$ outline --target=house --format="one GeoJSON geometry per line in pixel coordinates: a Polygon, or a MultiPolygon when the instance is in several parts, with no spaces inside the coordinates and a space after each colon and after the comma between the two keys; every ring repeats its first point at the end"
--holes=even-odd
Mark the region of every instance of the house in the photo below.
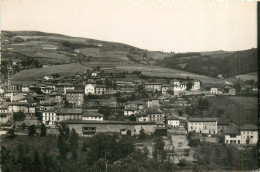
{"type": "Polygon", "coordinates": [[[55,103],[61,103],[63,100],[62,101],[63,97],[62,93],[61,93],[57,91],[52,91],[49,95],[50,102],[55,103]]]}
{"type": "Polygon", "coordinates": [[[7,123],[10,118],[10,115],[7,113],[0,113],[0,124],[7,123]]]}
{"type": "Polygon", "coordinates": [[[218,88],[214,87],[213,87],[210,89],[210,93],[213,94],[220,94],[218,92],[218,88]]]}
{"type": "Polygon", "coordinates": [[[200,81],[198,80],[193,80],[192,84],[193,82],[193,85],[191,89],[192,90],[200,90],[200,81]]]}
{"type": "Polygon", "coordinates": [[[61,121],[69,119],[75,119],[77,120],[82,119],[82,109],[70,108],[61,108],[59,109],[55,109],[44,111],[42,114],[42,121],[45,125],[50,126],[57,126],[61,121]]]}
{"type": "Polygon", "coordinates": [[[5,87],[2,85],[0,85],[0,94],[3,94],[5,91],[5,87]]]}
{"type": "Polygon", "coordinates": [[[95,94],[98,95],[102,95],[106,94],[106,86],[104,85],[95,85],[95,94]]]}
{"type": "Polygon", "coordinates": [[[241,135],[239,130],[237,126],[231,126],[227,129],[225,129],[223,130],[224,134],[224,142],[227,144],[241,144],[241,135]]]}
{"type": "Polygon", "coordinates": [[[148,122],[149,120],[148,115],[145,113],[137,113],[135,114],[136,118],[136,121],[139,122],[148,122]]]}
{"type": "Polygon", "coordinates": [[[69,90],[74,90],[75,88],[75,86],[73,84],[69,83],[59,83],[55,85],[55,90],[64,93],[62,94],[66,94],[66,91],[69,90]]]}
{"type": "Polygon", "coordinates": [[[148,114],[149,121],[160,122],[158,121],[163,121],[165,120],[164,113],[159,109],[149,109],[145,112],[148,114]]]}
{"type": "Polygon", "coordinates": [[[85,93],[86,95],[91,94],[95,94],[95,84],[88,84],[86,85],[85,86],[85,93]]]}
{"type": "Polygon", "coordinates": [[[37,107],[39,111],[43,111],[50,110],[54,109],[54,103],[41,103],[43,104],[39,104],[37,107]]]}
{"type": "Polygon", "coordinates": [[[235,96],[236,94],[236,92],[234,88],[230,88],[229,91],[228,95],[232,95],[235,96]]]}
{"type": "Polygon", "coordinates": [[[162,88],[162,84],[158,83],[145,83],[145,90],[149,92],[157,92],[155,91],[161,92],[162,88]]]}
{"type": "Polygon", "coordinates": [[[141,129],[143,128],[146,134],[151,134],[155,132],[156,124],[153,122],[141,122],[121,121],[114,121],[106,120],[102,121],[88,120],[67,120],[62,122],[63,123],[71,130],[73,128],[79,135],[80,136],[92,136],[98,133],[116,133],[121,134],[121,131],[130,131],[132,135],[138,135],[141,129]]]}
{"type": "Polygon", "coordinates": [[[180,123],[180,119],[177,118],[173,116],[169,116],[168,118],[167,116],[167,124],[173,127],[179,127],[180,123]]]}
{"type": "Polygon", "coordinates": [[[158,106],[160,106],[159,99],[156,99],[152,100],[148,100],[147,104],[148,108],[160,107],[158,106]]]}
{"type": "Polygon", "coordinates": [[[224,132],[224,130],[230,129],[229,128],[230,124],[224,120],[219,120],[217,124],[218,134],[220,134],[224,132]]]}
{"type": "Polygon", "coordinates": [[[54,89],[51,87],[41,87],[41,92],[45,94],[50,94],[54,89]]]}
{"type": "Polygon", "coordinates": [[[200,90],[200,81],[198,80],[190,80],[182,81],[175,79],[170,81],[170,85],[174,86],[173,87],[173,91],[177,93],[183,91],[187,89],[187,84],[190,83],[192,84],[192,86],[190,90],[194,91],[195,90],[200,90]]]}
{"type": "Polygon", "coordinates": [[[75,106],[82,106],[84,103],[84,94],[83,90],[67,90],[66,93],[66,99],[67,101],[75,106]]]}
{"type": "Polygon", "coordinates": [[[29,86],[27,86],[23,85],[22,88],[22,92],[29,92],[29,86]]]}
{"type": "Polygon", "coordinates": [[[42,123],[46,125],[47,126],[54,126],[58,125],[57,116],[56,111],[54,110],[50,110],[42,112],[42,123]]]}
{"type": "Polygon", "coordinates": [[[82,120],[92,120],[99,121],[103,121],[103,115],[99,113],[95,112],[86,112],[88,113],[84,113],[82,116],[82,120]]]}
{"type": "Polygon", "coordinates": [[[170,91],[173,91],[173,87],[169,85],[162,85],[161,90],[162,88],[162,94],[167,94],[169,90],[170,91]]]}
{"type": "Polygon", "coordinates": [[[127,107],[129,108],[124,109],[124,116],[129,116],[133,114],[136,114],[138,110],[137,109],[132,107],[127,107]]]}
{"type": "Polygon", "coordinates": [[[217,134],[217,119],[215,118],[196,118],[190,117],[188,120],[188,132],[200,133],[205,134],[217,134]]]}
{"type": "Polygon", "coordinates": [[[257,144],[258,140],[258,127],[254,125],[250,124],[246,124],[241,127],[240,126],[241,138],[241,144],[257,144]]]}
{"type": "Polygon", "coordinates": [[[43,79],[46,80],[50,80],[54,79],[54,77],[49,75],[46,76],[45,75],[43,79]]]}
{"type": "Polygon", "coordinates": [[[11,103],[7,103],[8,109],[8,113],[11,114],[15,113],[16,112],[22,112],[30,114],[35,114],[35,106],[32,105],[28,103],[24,102],[9,102],[11,103]]]}

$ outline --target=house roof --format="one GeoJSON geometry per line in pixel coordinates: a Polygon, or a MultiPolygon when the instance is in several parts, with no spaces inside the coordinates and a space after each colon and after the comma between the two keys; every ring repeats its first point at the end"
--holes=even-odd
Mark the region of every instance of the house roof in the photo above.
{"type": "Polygon", "coordinates": [[[83,90],[66,90],[66,94],[69,93],[73,94],[74,93],[82,93],[83,94],[84,93],[83,90]]]}
{"type": "Polygon", "coordinates": [[[239,128],[242,130],[258,130],[258,127],[252,124],[246,124],[241,127],[239,128]]]}
{"type": "Polygon", "coordinates": [[[84,117],[103,117],[103,114],[97,113],[93,112],[95,113],[92,112],[90,113],[85,113],[81,116],[84,117]]]}
{"type": "Polygon", "coordinates": [[[81,114],[82,113],[82,109],[74,108],[61,108],[57,110],[57,114],[65,114],[63,115],[70,114],[81,114]]]}
{"type": "Polygon", "coordinates": [[[174,116],[171,116],[167,117],[167,120],[180,120],[180,119],[174,116]]]}
{"type": "Polygon", "coordinates": [[[231,126],[227,129],[224,129],[224,134],[239,134],[240,133],[238,127],[236,126],[231,126]]]}
{"type": "Polygon", "coordinates": [[[156,125],[156,123],[154,122],[140,122],[124,121],[115,121],[107,120],[101,121],[85,120],[76,120],[71,119],[67,120],[61,122],[63,123],[68,124],[110,124],[125,125],[156,125]]]}
{"type": "Polygon", "coordinates": [[[144,117],[149,116],[145,113],[136,113],[135,116],[137,117],[141,117],[146,116],[144,117]]]}
{"type": "Polygon", "coordinates": [[[190,122],[217,122],[217,119],[215,118],[197,118],[191,117],[187,120],[190,122]]]}
{"type": "Polygon", "coordinates": [[[146,113],[147,112],[149,114],[162,114],[163,112],[159,109],[147,109],[146,113]]]}
{"type": "Polygon", "coordinates": [[[129,107],[125,109],[123,110],[125,111],[136,111],[137,109],[133,107],[129,107]]]}
{"type": "Polygon", "coordinates": [[[104,85],[97,85],[94,87],[99,88],[106,88],[106,86],[104,85]]]}
{"type": "Polygon", "coordinates": [[[145,83],[145,85],[163,85],[160,83],[145,83]]]}

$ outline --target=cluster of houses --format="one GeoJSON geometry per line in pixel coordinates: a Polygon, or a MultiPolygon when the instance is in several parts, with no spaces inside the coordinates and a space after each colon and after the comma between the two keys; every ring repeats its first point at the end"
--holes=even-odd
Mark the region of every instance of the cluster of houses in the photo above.
{"type": "MultiPolygon", "coordinates": [[[[41,116],[39,123],[43,123],[49,128],[57,128],[62,122],[70,128],[74,128],[80,136],[90,136],[100,132],[104,132],[125,134],[129,132],[134,135],[139,133],[142,128],[147,134],[162,133],[173,133],[185,135],[189,132],[213,136],[224,135],[226,144],[255,144],[258,136],[256,128],[250,125],[243,126],[235,130],[233,125],[223,125],[214,118],[194,118],[176,113],[176,109],[192,106],[191,103],[182,96],[186,91],[190,94],[201,91],[201,95],[206,93],[201,90],[201,82],[197,80],[160,79],[153,81],[140,77],[140,74],[134,73],[90,71],[88,73],[78,74],[68,77],[62,77],[56,78],[52,76],[46,76],[35,83],[23,84],[13,84],[7,88],[1,85],[0,123],[4,124],[13,120],[13,113],[22,112],[32,118],[37,114],[41,116]],[[127,101],[123,103],[118,101],[116,94],[120,92],[122,97],[136,93],[141,86],[147,94],[158,94],[153,98],[144,98],[140,100],[127,101]],[[99,109],[102,108],[109,108],[113,110],[108,118],[99,109]]],[[[231,87],[225,87],[229,93],[220,93],[224,95],[235,95],[235,90],[231,87]]],[[[220,94],[218,88],[212,87],[207,94],[220,94]]]]}

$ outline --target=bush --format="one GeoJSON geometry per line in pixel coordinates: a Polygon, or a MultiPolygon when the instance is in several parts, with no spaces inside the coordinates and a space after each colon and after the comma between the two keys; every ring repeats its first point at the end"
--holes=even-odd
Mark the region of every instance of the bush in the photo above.
{"type": "Polygon", "coordinates": [[[15,112],[13,115],[14,122],[15,121],[23,121],[24,120],[26,116],[24,112],[15,112]]]}
{"type": "Polygon", "coordinates": [[[36,126],[35,125],[31,125],[30,127],[29,125],[28,132],[29,136],[34,136],[36,133],[36,126]]]}

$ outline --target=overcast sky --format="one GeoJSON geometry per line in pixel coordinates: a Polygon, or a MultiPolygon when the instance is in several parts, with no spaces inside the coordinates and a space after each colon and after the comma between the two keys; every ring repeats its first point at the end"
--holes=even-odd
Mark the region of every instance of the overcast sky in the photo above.
{"type": "Polygon", "coordinates": [[[257,21],[256,2],[155,2],[133,2],[122,0],[121,1],[115,0],[43,0],[2,0],[1,9],[1,30],[34,30],[55,33],[65,34],[70,36],[83,37],[116,42],[120,42],[150,50],[158,50],[179,52],[200,51],[229,50],[230,51],[248,49],[256,46],[257,42],[257,21]]]}

